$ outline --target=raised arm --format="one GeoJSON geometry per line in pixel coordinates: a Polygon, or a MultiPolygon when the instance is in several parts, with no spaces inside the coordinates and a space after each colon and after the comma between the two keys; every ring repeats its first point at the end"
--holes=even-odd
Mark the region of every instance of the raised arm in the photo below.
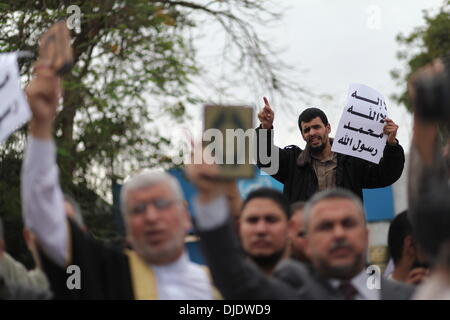
{"type": "Polygon", "coordinates": [[[26,226],[35,233],[39,244],[46,254],[58,265],[63,266],[67,264],[68,256],[68,232],[63,204],[63,197],[59,181],[56,160],[56,147],[52,137],[53,124],[60,95],[60,80],[50,68],[38,64],[35,69],[35,75],[25,90],[32,113],[32,119],[29,124],[29,136],[22,167],[21,180],[21,191],[24,221],[26,226]]]}
{"type": "Polygon", "coordinates": [[[200,236],[201,246],[215,283],[226,299],[296,299],[296,290],[282,281],[267,276],[252,263],[244,257],[240,249],[238,240],[230,219],[225,194],[228,183],[217,180],[217,167],[205,164],[199,165],[189,165],[187,169],[187,176],[197,187],[199,191],[195,204],[196,223],[200,236]]]}
{"type": "Polygon", "coordinates": [[[288,150],[282,149],[274,145],[274,133],[273,129],[274,113],[273,109],[270,105],[267,98],[264,96],[264,106],[258,114],[258,118],[261,122],[260,126],[256,129],[256,151],[257,153],[256,158],[257,166],[282,183],[284,183],[289,174],[288,169],[289,157],[292,156],[288,150]]]}

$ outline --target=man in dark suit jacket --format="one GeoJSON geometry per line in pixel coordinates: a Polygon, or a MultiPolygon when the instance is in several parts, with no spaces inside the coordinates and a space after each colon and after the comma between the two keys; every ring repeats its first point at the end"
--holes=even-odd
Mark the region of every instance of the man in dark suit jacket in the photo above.
{"type": "Polygon", "coordinates": [[[358,197],[348,191],[340,189],[327,190],[315,195],[305,207],[305,221],[308,244],[307,250],[314,270],[310,270],[300,263],[290,260],[280,264],[275,271],[272,277],[265,276],[257,267],[244,258],[239,249],[239,245],[228,215],[224,193],[225,184],[216,179],[217,168],[211,165],[202,164],[187,166],[187,175],[200,191],[196,200],[196,215],[202,248],[216,284],[226,299],[399,299],[408,299],[414,291],[411,287],[382,278],[380,272],[369,276],[366,272],[366,256],[368,244],[368,231],[361,202],[358,197]]]}

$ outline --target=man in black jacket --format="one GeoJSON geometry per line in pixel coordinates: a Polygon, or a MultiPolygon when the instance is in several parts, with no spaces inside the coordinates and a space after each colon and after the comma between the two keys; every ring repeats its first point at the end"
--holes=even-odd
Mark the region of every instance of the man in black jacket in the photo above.
{"type": "Polygon", "coordinates": [[[388,136],[382,159],[378,165],[356,157],[335,153],[331,151],[333,140],[329,137],[331,127],[324,112],[317,108],[308,108],[301,113],[298,120],[298,124],[303,138],[307,144],[304,151],[296,146],[289,146],[283,149],[275,147],[273,143],[273,130],[274,112],[266,98],[264,98],[265,105],[258,115],[261,125],[257,128],[258,150],[257,165],[284,185],[284,193],[291,203],[299,200],[306,201],[316,192],[336,187],[340,187],[351,190],[362,199],[362,188],[379,188],[391,185],[401,176],[405,160],[403,148],[399,145],[396,135],[398,127],[391,119],[385,118],[384,134],[388,136]],[[267,154],[269,160],[262,159],[267,154]],[[261,150],[262,146],[266,147],[266,150],[261,150]],[[266,169],[270,167],[271,173],[266,169]],[[277,161],[275,166],[273,161],[277,161]],[[273,168],[277,168],[276,173],[273,168]]]}
{"type": "Polygon", "coordinates": [[[291,259],[282,259],[270,277],[266,275],[242,255],[230,218],[225,195],[227,184],[218,178],[218,167],[206,163],[188,165],[186,169],[186,175],[199,191],[193,205],[196,210],[196,225],[200,238],[201,246],[215,283],[225,299],[317,299],[322,300],[337,299],[386,300],[409,299],[413,291],[413,287],[383,278],[379,269],[373,265],[366,269],[366,260],[369,235],[362,203],[358,197],[345,189],[329,189],[316,194],[306,205],[304,214],[308,256],[311,261],[311,268],[291,259]]]}

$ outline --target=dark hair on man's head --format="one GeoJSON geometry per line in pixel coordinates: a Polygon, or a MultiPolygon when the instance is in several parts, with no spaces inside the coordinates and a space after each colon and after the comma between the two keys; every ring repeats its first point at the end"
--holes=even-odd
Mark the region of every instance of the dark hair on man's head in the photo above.
{"type": "Polygon", "coordinates": [[[304,201],[298,201],[291,204],[291,212],[293,213],[298,210],[303,210],[306,204],[306,202],[304,201]]]}
{"type": "Polygon", "coordinates": [[[436,259],[441,246],[445,243],[450,240],[450,187],[447,185],[438,185],[433,188],[429,189],[425,194],[421,195],[419,201],[416,202],[413,208],[410,208],[410,217],[413,229],[413,236],[428,255],[432,262],[436,259]]]}
{"type": "Polygon", "coordinates": [[[303,111],[299,116],[298,121],[298,125],[301,132],[301,123],[304,122],[308,122],[312,120],[317,117],[319,117],[325,126],[328,125],[328,121],[327,117],[323,111],[321,109],[312,107],[313,108],[308,108],[303,111]]]}
{"type": "Polygon", "coordinates": [[[325,190],[315,193],[307,202],[304,209],[304,223],[307,228],[311,217],[313,207],[320,202],[325,200],[336,199],[344,199],[349,200],[355,204],[358,208],[366,224],[366,220],[364,208],[361,199],[352,192],[352,191],[338,187],[338,188],[325,189],[325,190]]]}
{"type": "Polygon", "coordinates": [[[288,220],[291,216],[291,209],[288,201],[284,195],[280,192],[276,190],[271,188],[264,187],[255,190],[248,194],[242,205],[241,212],[245,209],[246,205],[253,199],[258,198],[269,199],[273,201],[281,208],[288,220]]]}
{"type": "Polygon", "coordinates": [[[390,254],[393,260],[396,265],[401,258],[404,245],[404,240],[406,236],[412,235],[412,226],[409,220],[406,210],[396,216],[391,222],[389,227],[388,236],[388,246],[390,254]]]}

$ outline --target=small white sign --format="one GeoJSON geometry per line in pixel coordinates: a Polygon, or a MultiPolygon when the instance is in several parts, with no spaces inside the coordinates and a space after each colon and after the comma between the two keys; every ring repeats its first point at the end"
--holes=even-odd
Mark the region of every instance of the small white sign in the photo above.
{"type": "Polygon", "coordinates": [[[31,118],[31,112],[25,95],[20,85],[19,71],[17,61],[17,53],[4,53],[0,55],[0,142],[4,141],[8,136],[31,118]]]}
{"type": "Polygon", "coordinates": [[[387,135],[383,134],[384,118],[388,117],[387,107],[383,95],[377,91],[371,88],[361,84],[351,84],[349,87],[347,102],[340,120],[332,147],[332,151],[357,157],[378,164],[383,155],[383,153],[386,143],[387,135]]]}

